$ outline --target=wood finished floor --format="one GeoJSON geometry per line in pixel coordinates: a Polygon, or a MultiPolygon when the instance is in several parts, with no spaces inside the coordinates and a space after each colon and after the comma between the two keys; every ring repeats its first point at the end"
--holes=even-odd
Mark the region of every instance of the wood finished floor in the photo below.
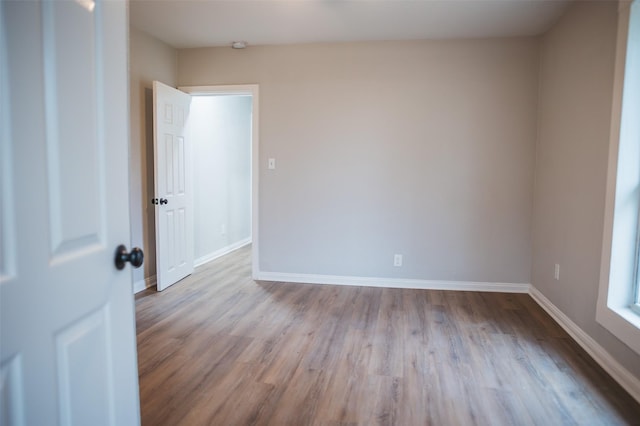
{"type": "Polygon", "coordinates": [[[528,295],[513,294],[433,291],[258,282],[250,279],[250,247],[246,247],[196,270],[192,276],[159,294],[151,289],[136,295],[138,350],[142,425],[509,425],[585,425],[640,424],[640,405],[621,389],[528,295]]]}

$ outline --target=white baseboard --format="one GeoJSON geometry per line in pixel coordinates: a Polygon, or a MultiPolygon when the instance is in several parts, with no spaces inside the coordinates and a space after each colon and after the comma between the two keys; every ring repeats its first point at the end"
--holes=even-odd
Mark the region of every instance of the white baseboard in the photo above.
{"type": "Polygon", "coordinates": [[[528,293],[530,284],[510,283],[476,282],[458,281],[444,281],[409,279],[380,278],[322,275],[266,272],[258,272],[256,280],[265,281],[318,284],[396,288],[440,290],[474,291],[493,292],[522,293],[528,293]]]}
{"type": "Polygon", "coordinates": [[[148,288],[155,286],[157,283],[157,277],[158,276],[154,275],[153,276],[145,278],[144,280],[140,280],[135,282],[133,287],[134,293],[135,294],[145,290],[148,288]]]}
{"type": "Polygon", "coordinates": [[[531,285],[529,293],[534,300],[586,351],[605,371],[629,393],[636,401],[640,402],[640,380],[634,376],[611,356],[608,352],[567,316],[539,291],[531,285]]]}
{"type": "Polygon", "coordinates": [[[249,237],[215,251],[204,256],[200,257],[194,261],[194,267],[198,267],[204,264],[212,261],[218,258],[247,245],[251,243],[252,241],[251,237],[249,237]]]}

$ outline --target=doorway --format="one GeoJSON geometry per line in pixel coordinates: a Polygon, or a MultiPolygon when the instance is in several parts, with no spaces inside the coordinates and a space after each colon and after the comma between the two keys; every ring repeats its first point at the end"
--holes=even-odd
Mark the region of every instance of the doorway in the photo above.
{"type": "Polygon", "coordinates": [[[193,157],[194,240],[194,266],[197,267],[239,248],[251,243],[251,97],[247,95],[202,95],[192,97],[190,116],[190,129],[193,157]]]}
{"type": "Polygon", "coordinates": [[[248,244],[252,244],[252,269],[255,275],[258,257],[257,236],[257,202],[258,132],[258,85],[233,86],[179,87],[192,96],[189,124],[193,155],[194,242],[194,266],[198,267],[248,244]]]}

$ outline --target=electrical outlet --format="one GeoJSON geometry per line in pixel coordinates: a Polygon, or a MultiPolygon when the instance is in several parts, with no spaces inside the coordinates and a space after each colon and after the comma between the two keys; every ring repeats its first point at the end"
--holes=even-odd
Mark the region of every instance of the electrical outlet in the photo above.
{"type": "Polygon", "coordinates": [[[402,266],[403,258],[401,254],[395,254],[394,257],[394,266],[396,267],[400,267],[402,266]]]}
{"type": "Polygon", "coordinates": [[[555,264],[554,271],[554,278],[555,280],[559,280],[560,272],[560,266],[559,264],[555,264]]]}
{"type": "Polygon", "coordinates": [[[276,163],[275,158],[269,158],[268,161],[268,169],[273,170],[277,169],[276,168],[276,163]]]}
{"type": "Polygon", "coordinates": [[[221,235],[225,236],[227,231],[226,226],[226,224],[222,223],[224,224],[221,224],[220,231],[221,235]]]}

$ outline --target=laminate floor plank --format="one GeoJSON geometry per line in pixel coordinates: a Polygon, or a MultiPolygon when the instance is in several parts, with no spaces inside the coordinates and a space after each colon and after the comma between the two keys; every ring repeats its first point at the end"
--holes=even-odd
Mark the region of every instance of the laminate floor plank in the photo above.
{"type": "Polygon", "coordinates": [[[246,247],[196,269],[194,274],[160,293],[150,289],[136,295],[136,311],[142,425],[296,425],[349,426],[368,425],[640,425],[640,406],[587,355],[528,295],[316,285],[252,281],[251,276],[251,249],[246,247]]]}
{"type": "Polygon", "coordinates": [[[374,336],[373,349],[370,364],[370,374],[392,377],[403,377],[404,364],[403,360],[404,352],[404,342],[405,320],[402,309],[403,305],[402,298],[402,290],[394,289],[384,289],[378,314],[377,323],[374,336]]]}

